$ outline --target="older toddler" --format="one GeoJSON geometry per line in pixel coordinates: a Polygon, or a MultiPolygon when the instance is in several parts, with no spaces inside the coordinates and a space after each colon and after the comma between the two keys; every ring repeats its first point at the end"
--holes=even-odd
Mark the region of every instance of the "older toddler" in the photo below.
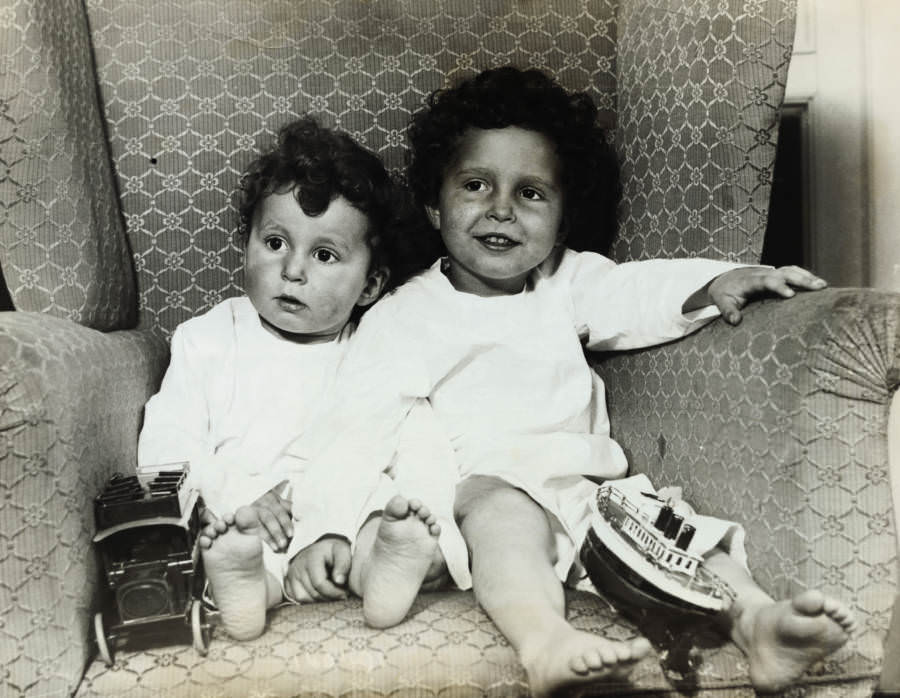
{"type": "MultiPolygon", "coordinates": [[[[799,268],[746,267],[704,259],[658,260],[618,264],[588,248],[610,237],[615,189],[613,157],[596,122],[596,108],[586,93],[569,94],[540,71],[503,68],[484,72],[450,89],[435,92],[410,126],[412,156],[407,178],[444,244],[445,255],[372,309],[364,318],[349,354],[340,406],[345,428],[376,443],[417,399],[427,398],[451,441],[458,470],[454,509],[469,551],[475,596],[516,650],[536,695],[600,679],[625,678],[650,648],[646,640],[614,641],[574,629],[565,618],[563,584],[577,568],[577,553],[590,523],[594,478],[621,478],[629,468],[621,447],[610,437],[603,382],[588,366],[583,350],[629,349],[666,342],[691,333],[721,313],[731,324],[740,321],[740,307],[765,291],[783,296],[824,287],[824,281],[799,268]]],[[[733,640],[747,654],[754,686],[768,691],[789,685],[813,662],[843,645],[854,625],[845,605],[814,590],[783,601],[774,601],[753,580],[739,553],[724,541],[707,553],[706,564],[730,584],[738,597],[722,621],[733,640]]],[[[331,473],[354,460],[336,441],[315,466],[331,473]]]]}

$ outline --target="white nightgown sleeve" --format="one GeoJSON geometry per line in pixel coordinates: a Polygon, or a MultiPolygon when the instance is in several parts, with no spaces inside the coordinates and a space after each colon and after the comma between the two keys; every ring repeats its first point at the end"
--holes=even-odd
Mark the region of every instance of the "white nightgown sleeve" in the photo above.
{"type": "MultiPolygon", "coordinates": [[[[171,359],[159,390],[146,404],[138,445],[138,475],[154,466],[188,461],[190,469],[188,485],[200,491],[207,506],[219,516],[251,501],[271,487],[268,482],[252,482],[239,476],[241,465],[215,453],[211,428],[212,370],[218,375],[229,375],[236,370],[230,306],[223,306],[179,326],[173,334],[171,342],[171,359]]],[[[223,395],[215,398],[221,402],[223,395]]]]}
{"type": "Polygon", "coordinates": [[[284,459],[301,459],[310,463],[302,482],[295,487],[293,495],[294,516],[297,521],[292,549],[300,550],[326,532],[355,540],[360,517],[371,494],[377,490],[381,478],[395,459],[401,426],[417,398],[427,396],[430,387],[415,353],[410,350],[401,325],[393,323],[393,314],[382,307],[383,299],[367,313],[351,340],[350,348],[339,371],[335,387],[312,427],[285,449],[284,459]]]}
{"type": "Polygon", "coordinates": [[[171,359],[159,391],[145,404],[144,419],[138,442],[138,473],[145,467],[183,461],[193,461],[209,453],[209,411],[204,383],[205,367],[210,364],[198,355],[198,347],[184,326],[179,326],[174,332],[171,342],[171,359]]]}
{"type": "Polygon", "coordinates": [[[715,304],[684,314],[680,310],[689,296],[720,274],[745,265],[706,259],[660,259],[617,264],[599,254],[565,251],[554,276],[561,282],[569,284],[576,330],[586,338],[585,347],[592,350],[623,350],[660,344],[690,334],[720,314],[715,304]]]}
{"type": "Polygon", "coordinates": [[[439,545],[451,577],[460,590],[471,588],[471,576],[468,563],[468,551],[454,518],[453,509],[456,485],[459,479],[458,470],[449,436],[435,415],[428,399],[420,398],[415,401],[401,427],[395,460],[392,469],[398,492],[408,498],[416,498],[423,502],[436,517],[441,528],[439,545]]]}

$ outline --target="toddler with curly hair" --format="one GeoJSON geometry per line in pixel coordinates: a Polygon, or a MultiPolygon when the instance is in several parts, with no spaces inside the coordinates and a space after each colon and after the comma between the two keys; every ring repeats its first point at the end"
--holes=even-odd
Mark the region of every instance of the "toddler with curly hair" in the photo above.
{"type": "MultiPolygon", "coordinates": [[[[389,625],[403,618],[424,580],[439,580],[446,571],[439,543],[441,523],[421,500],[402,496],[389,475],[366,467],[342,484],[362,491],[358,510],[345,530],[292,506],[305,487],[306,456],[284,458],[284,446],[309,428],[333,388],[352,339],[354,321],[389,287],[395,286],[420,267],[414,237],[402,232],[417,222],[406,192],[392,181],[379,159],[344,134],[321,127],[309,117],[285,125],[275,147],[252,162],[243,178],[239,204],[245,292],[178,326],[171,341],[171,361],[159,392],[148,402],[139,442],[138,469],[179,461],[190,461],[190,481],[200,490],[210,515],[199,541],[213,599],[221,613],[225,630],[238,640],[262,634],[267,609],[279,602],[345,598],[348,590],[364,598],[370,624],[389,625]]],[[[393,465],[395,475],[414,478],[419,469],[449,454],[427,440],[432,425],[430,407],[423,400],[409,414],[403,426],[415,438],[401,439],[407,459],[393,465]]],[[[411,485],[422,496],[429,486],[411,485]]],[[[452,511],[446,528],[453,532],[452,511]]]]}
{"type": "MultiPolygon", "coordinates": [[[[536,696],[599,680],[624,680],[651,648],[644,638],[614,641],[576,629],[566,621],[563,584],[580,576],[577,554],[590,524],[597,480],[621,478],[629,467],[622,449],[610,436],[603,383],[586,362],[584,350],[623,350],[666,342],[691,333],[720,314],[730,323],[740,322],[740,307],[761,292],[787,296],[826,285],[805,269],[744,266],[703,259],[655,260],[617,264],[603,255],[613,230],[617,180],[614,157],[597,122],[597,109],[587,93],[569,93],[542,72],[508,67],[486,71],[449,89],[436,91],[410,124],[409,182],[443,244],[443,257],[381,301],[363,319],[346,363],[347,391],[339,396],[344,431],[374,444],[401,419],[414,401],[427,398],[452,444],[456,465],[455,514],[470,555],[472,583],[477,600],[516,650],[536,696]]],[[[815,661],[844,644],[854,625],[848,607],[813,590],[777,603],[754,582],[746,566],[735,525],[723,521],[723,536],[706,551],[705,565],[732,586],[737,598],[720,621],[749,659],[750,677],[759,690],[787,687],[815,661]]],[[[315,465],[332,474],[354,462],[347,449],[338,443],[315,465]]]]}

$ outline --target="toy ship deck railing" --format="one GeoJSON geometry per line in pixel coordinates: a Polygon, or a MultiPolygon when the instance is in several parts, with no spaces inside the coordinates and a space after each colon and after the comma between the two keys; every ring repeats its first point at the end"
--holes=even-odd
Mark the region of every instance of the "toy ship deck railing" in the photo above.
{"type": "Polygon", "coordinates": [[[653,524],[625,494],[616,488],[607,485],[601,488],[598,494],[598,504],[617,525],[626,538],[637,550],[668,570],[692,577],[696,574],[701,558],[676,547],[673,541],[655,528],[653,524]]]}

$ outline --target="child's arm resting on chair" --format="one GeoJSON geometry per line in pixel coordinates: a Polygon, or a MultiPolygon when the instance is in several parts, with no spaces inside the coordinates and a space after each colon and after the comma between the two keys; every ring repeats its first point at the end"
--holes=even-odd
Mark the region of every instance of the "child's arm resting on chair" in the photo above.
{"type": "Polygon", "coordinates": [[[775,268],[760,266],[753,266],[734,269],[717,276],[689,297],[682,306],[682,312],[687,313],[709,305],[717,306],[725,320],[733,326],[741,321],[741,309],[752,299],[766,293],[775,294],[784,298],[789,298],[796,294],[794,289],[809,291],[820,290],[827,285],[823,279],[802,268],[795,266],[775,268]]]}

